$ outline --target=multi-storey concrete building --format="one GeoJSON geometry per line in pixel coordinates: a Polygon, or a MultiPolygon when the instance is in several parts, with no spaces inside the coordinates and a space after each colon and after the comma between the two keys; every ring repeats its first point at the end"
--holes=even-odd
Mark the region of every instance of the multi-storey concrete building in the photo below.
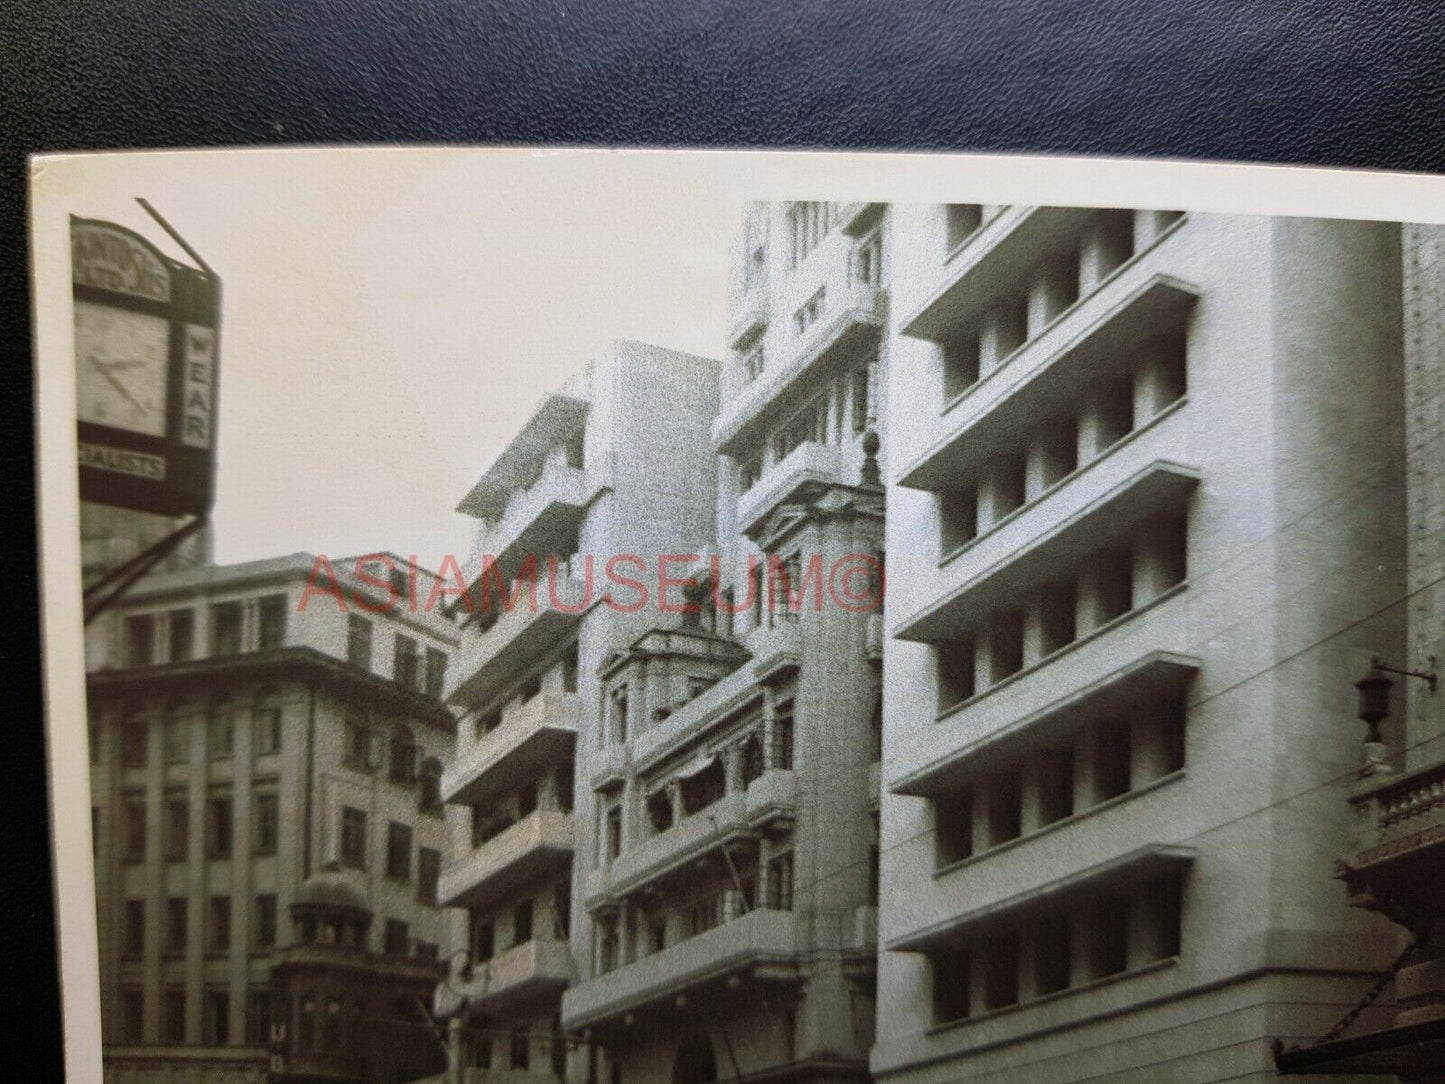
{"type": "Polygon", "coordinates": [[[719,452],[716,541],[690,600],[699,611],[650,631],[605,660],[599,674],[601,720],[579,746],[578,772],[598,798],[600,832],[577,858],[582,915],[576,923],[586,973],[564,996],[563,1024],[596,1051],[586,1079],[608,1081],[843,1080],[866,1079],[873,1024],[882,511],[874,417],[886,307],[880,206],[811,204],[753,206],[735,253],[729,357],[709,451],[719,452]]]}
{"type": "Polygon", "coordinates": [[[1395,953],[1388,924],[1347,904],[1328,876],[1352,824],[1337,784],[1358,764],[1353,722],[1340,705],[1364,658],[1402,651],[1405,547],[1399,227],[1380,223],[1016,206],[941,205],[891,208],[887,660],[886,664],[877,1079],[891,1081],[1265,1080],[1273,1077],[1272,1036],[1321,1034],[1354,1003],[1395,953]]]}
{"type": "MultiPolygon", "coordinates": [[[[718,399],[716,361],[622,341],[541,404],[519,434],[502,449],[458,507],[480,520],[465,598],[453,603],[461,641],[446,695],[459,720],[454,761],[443,778],[442,797],[459,810],[450,861],[442,876],[441,901],[454,910],[451,975],[436,991],[437,1012],[450,1020],[455,1080],[548,1080],[565,1074],[568,1054],[558,1015],[563,988],[593,971],[592,922],[577,915],[578,879],[592,867],[599,847],[615,846],[614,798],[592,791],[592,770],[605,722],[641,726],[642,700],[629,703],[608,677],[614,657],[661,619],[656,572],[665,555],[702,553],[713,536],[714,481],[707,433],[718,399]]],[[[573,1055],[579,1073],[592,1047],[573,1055]]]]}
{"type": "Polygon", "coordinates": [[[454,632],[429,606],[432,578],[390,557],[360,564],[298,556],[161,573],[143,579],[86,630],[97,910],[107,1081],[273,1081],[391,1082],[414,1079],[440,1065],[442,1050],[423,1010],[440,974],[444,915],[435,905],[440,863],[447,836],[438,786],[453,740],[453,720],[440,701],[454,632]]]}
{"type": "Polygon", "coordinates": [[[1445,654],[1445,227],[1407,224],[1402,229],[1405,450],[1401,466],[1407,499],[1408,546],[1405,611],[1408,632],[1401,656],[1374,658],[1358,685],[1365,743],[1362,767],[1349,782],[1346,794],[1355,818],[1355,832],[1338,863],[1338,874],[1356,905],[1379,912],[1402,927],[1401,952],[1380,991],[1392,993],[1396,1015],[1387,1027],[1336,1029],[1282,1052],[1277,1061],[1282,1072],[1341,1077],[1386,1074],[1407,1084],[1441,1084],[1445,1079],[1445,804],[1445,690],[1440,689],[1440,660],[1445,654]]]}

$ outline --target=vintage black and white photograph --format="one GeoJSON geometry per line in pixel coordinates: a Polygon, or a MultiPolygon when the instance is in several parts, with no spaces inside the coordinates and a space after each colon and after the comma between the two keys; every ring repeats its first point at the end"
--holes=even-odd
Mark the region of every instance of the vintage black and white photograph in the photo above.
{"type": "Polygon", "coordinates": [[[31,174],[46,665],[68,1059],[108,1084],[1148,1084],[1152,1082],[1445,1081],[1445,224],[1445,180],[1318,170],[945,155],[318,148],[37,158],[31,174]]]}

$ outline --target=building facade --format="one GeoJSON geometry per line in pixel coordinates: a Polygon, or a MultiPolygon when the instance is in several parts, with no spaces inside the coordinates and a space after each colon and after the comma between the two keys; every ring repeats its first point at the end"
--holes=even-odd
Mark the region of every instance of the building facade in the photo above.
{"type": "Polygon", "coordinates": [[[461,639],[446,696],[458,720],[455,756],[443,780],[442,796],[457,812],[449,864],[442,876],[441,902],[452,910],[450,975],[436,990],[436,1010],[450,1025],[454,1080],[559,1080],[572,1070],[584,1074],[595,1048],[564,1041],[560,1009],[563,989],[589,975],[595,950],[592,927],[577,904],[599,843],[615,830],[604,800],[590,788],[603,720],[631,717],[642,710],[603,684],[608,661],[660,621],[656,568],[662,555],[703,553],[713,535],[713,464],[707,442],[717,396],[717,362],[629,341],[616,344],[558,392],[547,396],[520,432],[494,457],[458,508],[479,520],[474,554],[463,576],[468,593],[452,605],[461,639]]]}
{"type": "Polygon", "coordinates": [[[1353,825],[1338,787],[1358,763],[1353,721],[1339,707],[1364,658],[1403,650],[1406,561],[1399,227],[1391,224],[1076,208],[949,205],[891,208],[888,551],[879,1035],[871,1066],[879,1081],[1272,1080],[1274,1036],[1321,1034],[1358,1000],[1394,954],[1394,934],[1380,917],[1349,907],[1328,874],[1353,825]]]}
{"type": "Polygon", "coordinates": [[[591,1081],[864,1080],[873,1036],[883,490],[878,475],[875,409],[886,313],[879,204],[752,206],[734,254],[730,349],[708,444],[717,478],[716,530],[689,598],[695,609],[644,634],[605,659],[599,674],[601,720],[579,745],[578,772],[596,796],[600,833],[578,836],[579,917],[573,922],[585,973],[563,996],[562,1025],[582,1040],[592,1061],[578,1078],[591,1081]]]}
{"type": "Polygon", "coordinates": [[[424,1010],[440,974],[444,919],[435,897],[447,835],[439,789],[443,763],[451,754],[454,724],[440,699],[454,637],[449,623],[427,609],[433,579],[397,558],[330,563],[302,555],[152,574],[86,628],[95,867],[107,1081],[267,1081],[394,1082],[413,1079],[441,1065],[443,1048],[424,1010]]]}

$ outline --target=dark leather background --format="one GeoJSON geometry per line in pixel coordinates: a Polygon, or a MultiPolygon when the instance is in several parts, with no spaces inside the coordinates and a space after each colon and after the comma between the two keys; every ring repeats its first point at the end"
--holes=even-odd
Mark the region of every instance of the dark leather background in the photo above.
{"type": "Polygon", "coordinates": [[[805,0],[801,3],[537,0],[528,4],[462,0],[10,0],[0,3],[0,123],[4,152],[0,276],[6,379],[0,384],[6,480],[0,496],[13,524],[5,535],[7,711],[3,714],[4,854],[0,893],[9,967],[0,989],[9,1052],[29,1080],[59,1079],[60,1062],[37,655],[22,175],[25,154],[41,150],[309,142],[532,142],[994,150],[1229,159],[1445,171],[1445,5],[1436,0],[1249,0],[1030,0],[948,3],[805,0]]]}

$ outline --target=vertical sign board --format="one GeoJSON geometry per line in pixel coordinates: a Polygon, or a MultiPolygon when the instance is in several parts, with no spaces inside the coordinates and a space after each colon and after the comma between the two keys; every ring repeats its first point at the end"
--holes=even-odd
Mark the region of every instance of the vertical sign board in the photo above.
{"type": "Polygon", "coordinates": [[[170,259],[137,233],[110,223],[71,217],[71,239],[80,484],[81,500],[165,515],[208,513],[213,500],[221,284],[217,277],[170,259]]]}

